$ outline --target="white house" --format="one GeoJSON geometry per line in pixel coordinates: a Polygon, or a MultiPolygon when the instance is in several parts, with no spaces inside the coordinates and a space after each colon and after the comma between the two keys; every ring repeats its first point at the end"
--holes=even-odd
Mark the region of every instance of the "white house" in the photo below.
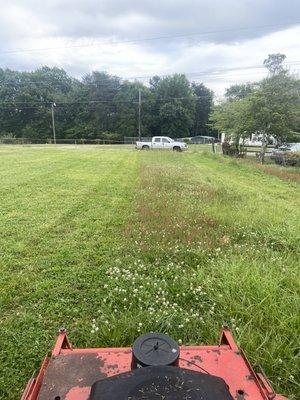
{"type": "MultiPolygon", "coordinates": [[[[261,146],[262,144],[262,134],[256,133],[252,133],[249,138],[243,139],[241,138],[239,142],[241,144],[252,146],[261,146]]],[[[271,136],[269,139],[269,144],[271,145],[275,145],[277,144],[277,140],[273,137],[271,136]]],[[[226,137],[226,133],[222,131],[221,136],[221,143],[223,143],[224,142],[226,137]]]]}

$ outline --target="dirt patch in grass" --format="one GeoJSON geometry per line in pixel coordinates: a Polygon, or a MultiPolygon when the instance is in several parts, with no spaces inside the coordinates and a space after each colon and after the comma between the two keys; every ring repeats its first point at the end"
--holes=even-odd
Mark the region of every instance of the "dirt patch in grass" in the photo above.
{"type": "Polygon", "coordinates": [[[291,172],[293,171],[281,169],[275,166],[271,167],[273,166],[258,165],[257,167],[265,172],[269,174],[280,178],[286,180],[294,181],[298,183],[300,183],[300,174],[296,172],[291,172]]]}
{"type": "Polygon", "coordinates": [[[281,167],[273,164],[269,165],[262,165],[252,160],[242,160],[243,164],[245,162],[254,166],[258,169],[270,175],[275,176],[281,179],[295,182],[300,183],[300,174],[297,170],[293,171],[292,170],[285,167],[281,167]]]}

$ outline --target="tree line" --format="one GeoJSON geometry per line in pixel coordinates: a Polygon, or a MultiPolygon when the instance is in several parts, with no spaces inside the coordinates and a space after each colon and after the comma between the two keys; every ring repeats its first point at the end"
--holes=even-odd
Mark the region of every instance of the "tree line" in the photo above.
{"type": "Polygon", "coordinates": [[[87,74],[81,80],[70,77],[64,69],[43,67],[31,72],[21,72],[8,69],[0,69],[0,137],[10,137],[46,140],[52,137],[52,121],[51,110],[54,103],[56,132],[57,139],[105,139],[122,142],[125,136],[136,137],[138,133],[139,91],[141,95],[141,136],[167,135],[174,138],[202,135],[216,136],[222,132],[226,133],[226,138],[237,147],[244,140],[254,134],[260,134],[264,148],[271,138],[275,138],[279,144],[286,141],[299,141],[300,122],[299,79],[291,74],[284,66],[285,54],[272,54],[263,62],[269,73],[267,77],[259,82],[233,85],[226,90],[224,101],[214,106],[214,93],[202,83],[190,82],[184,74],[177,74],[161,77],[153,76],[146,85],[138,81],[130,82],[104,72],[97,71],[87,74]]]}
{"type": "Polygon", "coordinates": [[[96,71],[86,75],[81,80],[70,77],[64,69],[44,67],[31,72],[21,72],[8,69],[0,69],[0,137],[8,137],[38,139],[45,139],[52,138],[52,121],[51,110],[53,104],[55,115],[56,139],[100,139],[123,140],[124,136],[137,136],[138,128],[138,104],[139,90],[141,94],[141,128],[142,136],[164,135],[174,137],[185,137],[199,135],[211,135],[212,127],[207,123],[213,106],[213,92],[201,83],[190,82],[184,74],[177,74],[164,77],[154,76],[147,85],[137,81],[124,81],[119,77],[96,71]]]}

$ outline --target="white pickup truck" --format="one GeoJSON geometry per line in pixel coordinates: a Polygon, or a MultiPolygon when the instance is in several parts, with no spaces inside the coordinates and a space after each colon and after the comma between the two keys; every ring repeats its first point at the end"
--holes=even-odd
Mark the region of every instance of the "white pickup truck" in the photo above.
{"type": "Polygon", "coordinates": [[[186,150],[188,148],[186,144],[187,143],[176,141],[168,137],[162,136],[154,136],[153,138],[152,136],[152,141],[147,142],[141,141],[137,141],[136,144],[136,149],[144,150],[157,149],[168,149],[180,152],[186,150]]]}

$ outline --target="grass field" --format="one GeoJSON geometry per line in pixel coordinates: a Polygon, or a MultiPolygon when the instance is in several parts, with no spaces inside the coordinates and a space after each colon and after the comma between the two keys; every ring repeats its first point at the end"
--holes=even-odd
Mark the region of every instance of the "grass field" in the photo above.
{"type": "Polygon", "coordinates": [[[227,323],[253,363],[262,365],[277,390],[295,399],[299,396],[299,262],[300,192],[297,173],[287,172],[275,166],[263,171],[252,163],[227,159],[194,149],[182,154],[170,152],[138,152],[129,147],[0,147],[1,204],[0,269],[0,399],[17,399],[34,369],[38,368],[43,356],[52,347],[59,326],[66,326],[74,346],[128,346],[140,333],[153,330],[163,331],[186,344],[199,343],[216,343],[222,323],[227,323]]]}

